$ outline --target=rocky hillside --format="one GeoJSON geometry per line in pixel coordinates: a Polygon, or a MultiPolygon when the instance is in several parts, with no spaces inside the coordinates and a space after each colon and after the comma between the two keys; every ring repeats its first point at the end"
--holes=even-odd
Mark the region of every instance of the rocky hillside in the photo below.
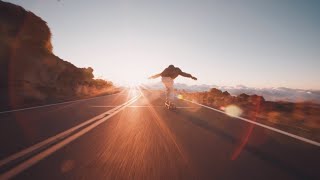
{"type": "Polygon", "coordinates": [[[112,83],[102,80],[95,80],[93,74],[93,68],[79,68],[68,62],[61,59],[52,53],[51,32],[46,22],[32,12],[26,10],[19,6],[6,2],[0,1],[0,93],[1,106],[13,108],[34,104],[74,98],[75,97],[90,96],[104,92],[113,87],[112,83]]]}

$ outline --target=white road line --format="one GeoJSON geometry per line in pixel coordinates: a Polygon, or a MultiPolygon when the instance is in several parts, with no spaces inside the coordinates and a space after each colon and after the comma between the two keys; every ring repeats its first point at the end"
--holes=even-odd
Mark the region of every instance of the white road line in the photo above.
{"type": "Polygon", "coordinates": [[[175,107],[178,109],[195,109],[195,107],[175,107]]]}
{"type": "Polygon", "coordinates": [[[9,110],[0,112],[0,114],[16,112],[21,111],[30,110],[40,108],[53,106],[58,105],[66,104],[71,103],[84,101],[100,98],[110,96],[122,94],[124,92],[118,92],[120,93],[110,94],[108,95],[95,97],[83,99],[78,100],[68,101],[57,103],[48,104],[39,106],[35,106],[26,108],[17,109],[13,110],[9,110]]]}
{"type": "Polygon", "coordinates": [[[91,106],[89,107],[97,108],[101,108],[114,107],[118,107],[116,106],[91,106]]]}
{"type": "Polygon", "coordinates": [[[129,106],[127,107],[135,108],[139,108],[152,107],[165,107],[163,106],[157,106],[143,105],[138,105],[134,106],[129,106]]]}
{"type": "Polygon", "coordinates": [[[29,153],[30,153],[40,148],[57,140],[62,139],[65,137],[78,129],[83,127],[95,121],[104,117],[105,115],[110,113],[110,112],[115,110],[120,107],[125,105],[130,102],[134,100],[134,98],[133,98],[127,102],[122,104],[122,105],[117,106],[114,108],[97,116],[90,119],[78,125],[67,130],[49,138],[41,142],[36,144],[17,153],[8,157],[9,158],[4,159],[0,161],[0,168],[6,164],[14,160],[22,157],[29,153]]]}
{"type": "MultiPolygon", "coordinates": [[[[141,106],[135,105],[137,106],[126,106],[129,108],[140,108],[155,107],[166,107],[164,105],[162,106],[158,105],[160,106],[156,106],[144,105],[139,105],[141,106]]],[[[90,107],[99,108],[114,107],[116,106],[92,106],[90,107]]],[[[178,109],[192,109],[196,107],[194,107],[175,107],[178,109]]]]}
{"type": "MultiPolygon", "coordinates": [[[[271,127],[254,121],[241,117],[234,117],[232,118],[236,118],[256,125],[270,130],[293,138],[310,144],[320,147],[320,143],[303,137],[290,133],[286,132],[282,130],[271,127]]],[[[209,109],[222,113],[228,115],[225,112],[211,107],[188,100],[184,99],[182,100],[201,106],[206,108],[209,109]]]]}
{"type": "Polygon", "coordinates": [[[15,154],[1,161],[0,162],[0,167],[5,165],[15,160],[31,153],[40,148],[53,142],[58,141],[58,143],[32,157],[6,172],[0,175],[0,179],[9,179],[13,177],[35,164],[41,160],[52,154],[63,147],[81,136],[112,117],[119,112],[125,108],[139,99],[142,95],[138,95],[125,103],[112,109],[93,118],[83,123],[61,133],[30,147],[15,154]],[[82,127],[86,127],[85,128],[73,134],[72,133],[82,127]],[[114,111],[106,117],[104,117],[110,111],[114,111]],[[72,135],[68,137],[71,133],[72,134],[72,135]],[[93,123],[90,125],[87,124],[93,123]],[[84,126],[88,125],[87,127],[84,126]],[[61,141],[59,140],[64,139],[61,141]]]}

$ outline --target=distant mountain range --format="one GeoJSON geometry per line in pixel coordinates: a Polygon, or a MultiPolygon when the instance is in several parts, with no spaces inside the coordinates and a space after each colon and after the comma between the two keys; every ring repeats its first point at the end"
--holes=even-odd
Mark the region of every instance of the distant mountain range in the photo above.
{"type": "MultiPolygon", "coordinates": [[[[256,94],[257,95],[263,96],[266,100],[271,101],[278,101],[301,102],[309,102],[320,103],[320,90],[313,90],[293,89],[284,87],[272,88],[257,88],[249,87],[242,85],[232,86],[228,86],[206,85],[207,84],[199,85],[189,85],[181,83],[176,83],[175,86],[176,89],[183,90],[191,92],[198,92],[207,91],[212,88],[216,88],[222,91],[228,91],[232,95],[238,95],[244,93],[250,95],[256,94]]],[[[152,89],[163,89],[163,86],[161,82],[157,82],[159,83],[144,84],[145,87],[152,89]]]]}

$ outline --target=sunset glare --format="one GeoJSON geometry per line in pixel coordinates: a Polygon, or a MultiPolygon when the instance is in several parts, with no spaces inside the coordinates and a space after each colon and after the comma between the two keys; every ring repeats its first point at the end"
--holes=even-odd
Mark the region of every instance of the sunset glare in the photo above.
{"type": "Polygon", "coordinates": [[[320,89],[320,76],[318,68],[320,64],[320,40],[319,1],[296,1],[291,3],[287,1],[234,1],[230,4],[225,1],[125,1],[83,1],[76,3],[72,1],[40,1],[36,0],[24,1],[11,0],[10,2],[20,5],[42,17],[48,23],[53,35],[52,39],[54,47],[53,51],[61,57],[80,67],[93,67],[95,77],[110,80],[119,85],[127,85],[148,82],[147,77],[162,70],[171,63],[197,76],[199,80],[195,82],[188,79],[177,78],[177,82],[189,84],[230,85],[234,86],[240,84],[252,87],[282,87],[308,89],[320,89]]]}

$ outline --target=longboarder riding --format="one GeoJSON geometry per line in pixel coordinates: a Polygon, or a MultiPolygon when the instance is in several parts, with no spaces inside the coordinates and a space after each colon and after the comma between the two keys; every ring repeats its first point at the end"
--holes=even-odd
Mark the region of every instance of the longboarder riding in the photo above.
{"type": "Polygon", "coordinates": [[[181,76],[190,78],[194,80],[196,80],[198,79],[190,74],[183,72],[180,68],[176,67],[173,65],[169,65],[167,68],[160,73],[149,77],[149,79],[153,79],[157,78],[161,76],[162,78],[162,82],[164,85],[166,89],[166,100],[165,105],[170,109],[174,109],[176,108],[174,104],[174,79],[181,75],[181,76]]]}

